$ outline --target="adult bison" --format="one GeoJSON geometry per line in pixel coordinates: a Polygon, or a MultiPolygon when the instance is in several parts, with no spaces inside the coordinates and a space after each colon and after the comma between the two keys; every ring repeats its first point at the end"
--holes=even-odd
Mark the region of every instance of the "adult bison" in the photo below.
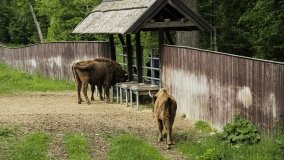
{"type": "Polygon", "coordinates": [[[172,128],[176,114],[177,106],[176,100],[172,96],[168,94],[167,90],[164,88],[162,88],[154,95],[151,94],[149,90],[149,94],[151,98],[152,97],[154,107],[153,108],[153,115],[156,120],[158,124],[159,132],[159,136],[158,141],[163,141],[163,136],[162,131],[164,130],[167,137],[167,148],[170,149],[170,145],[172,145],[172,128]]]}
{"type": "Polygon", "coordinates": [[[101,100],[102,98],[102,86],[104,89],[104,93],[106,94],[107,102],[110,102],[109,95],[109,90],[111,86],[119,82],[123,82],[127,80],[128,76],[127,72],[116,62],[112,60],[104,58],[97,58],[97,59],[85,61],[78,62],[73,64],[72,66],[72,70],[77,86],[78,101],[79,105],[82,101],[82,100],[80,92],[82,87],[83,87],[83,93],[86,100],[89,105],[90,101],[87,95],[88,83],[92,84],[91,85],[92,93],[92,100],[93,98],[94,86],[97,85],[99,90],[101,100]]]}

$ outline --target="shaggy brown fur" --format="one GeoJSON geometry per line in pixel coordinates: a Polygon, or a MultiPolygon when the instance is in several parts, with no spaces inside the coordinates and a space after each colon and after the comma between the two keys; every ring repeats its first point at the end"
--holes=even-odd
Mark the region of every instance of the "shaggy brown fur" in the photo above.
{"type": "MultiPolygon", "coordinates": [[[[78,92],[78,96],[80,100],[77,102],[80,103],[83,101],[80,94],[82,84],[79,77],[77,72],[75,68],[75,64],[77,65],[84,66],[89,64],[95,61],[96,60],[86,60],[88,61],[83,61],[76,63],[75,62],[72,66],[73,77],[74,76],[76,82],[77,90],[79,90],[78,92]]],[[[89,83],[91,87],[91,100],[94,100],[94,96],[95,84],[93,84],[89,82],[89,83]]],[[[102,91],[102,86],[98,86],[99,93],[100,95],[100,99],[103,100],[102,91]]]]}
{"type": "Polygon", "coordinates": [[[88,83],[90,83],[92,88],[92,96],[93,98],[93,94],[94,86],[97,85],[99,90],[101,100],[102,98],[102,87],[103,87],[107,98],[107,102],[110,102],[109,95],[109,91],[110,87],[118,82],[122,82],[127,80],[128,76],[126,71],[124,71],[120,65],[114,61],[104,58],[98,58],[94,60],[93,60],[77,62],[72,65],[72,71],[77,84],[78,101],[79,105],[82,101],[82,100],[80,93],[82,85],[83,87],[83,92],[84,96],[87,101],[88,104],[90,104],[87,94],[88,83]]]}
{"type": "Polygon", "coordinates": [[[160,89],[156,95],[152,96],[154,106],[153,111],[153,115],[156,120],[157,120],[159,131],[159,136],[158,141],[163,141],[163,136],[162,131],[164,130],[167,137],[167,148],[169,149],[172,144],[172,128],[176,114],[177,106],[176,100],[172,96],[168,94],[166,89],[162,88],[163,89],[160,89]]]}

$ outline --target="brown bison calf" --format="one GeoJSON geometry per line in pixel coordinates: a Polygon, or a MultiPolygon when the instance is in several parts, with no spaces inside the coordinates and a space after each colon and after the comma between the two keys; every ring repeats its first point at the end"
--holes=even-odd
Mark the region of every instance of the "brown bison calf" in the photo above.
{"type": "Polygon", "coordinates": [[[156,120],[158,124],[159,132],[159,136],[158,141],[163,141],[163,135],[162,133],[164,129],[167,139],[167,148],[170,149],[170,145],[172,145],[172,128],[176,114],[177,106],[176,100],[172,96],[168,94],[166,89],[163,88],[159,90],[157,94],[153,95],[149,92],[150,97],[152,97],[154,107],[153,108],[153,115],[156,120]]]}

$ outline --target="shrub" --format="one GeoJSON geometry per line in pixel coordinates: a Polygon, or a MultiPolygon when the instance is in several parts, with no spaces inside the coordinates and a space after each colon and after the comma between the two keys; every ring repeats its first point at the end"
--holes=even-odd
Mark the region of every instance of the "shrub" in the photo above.
{"type": "Polygon", "coordinates": [[[233,123],[229,123],[224,126],[223,131],[220,135],[221,135],[221,139],[228,142],[233,145],[248,144],[255,144],[259,142],[260,140],[260,136],[259,132],[256,127],[252,123],[247,120],[243,119],[237,117],[233,123]]]}

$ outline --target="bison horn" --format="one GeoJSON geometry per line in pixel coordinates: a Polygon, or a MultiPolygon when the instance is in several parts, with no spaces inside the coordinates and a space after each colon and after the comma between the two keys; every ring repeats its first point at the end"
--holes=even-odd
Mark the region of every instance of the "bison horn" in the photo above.
{"type": "Polygon", "coordinates": [[[153,96],[150,91],[149,89],[149,95],[152,99],[153,97],[153,96]]]}

